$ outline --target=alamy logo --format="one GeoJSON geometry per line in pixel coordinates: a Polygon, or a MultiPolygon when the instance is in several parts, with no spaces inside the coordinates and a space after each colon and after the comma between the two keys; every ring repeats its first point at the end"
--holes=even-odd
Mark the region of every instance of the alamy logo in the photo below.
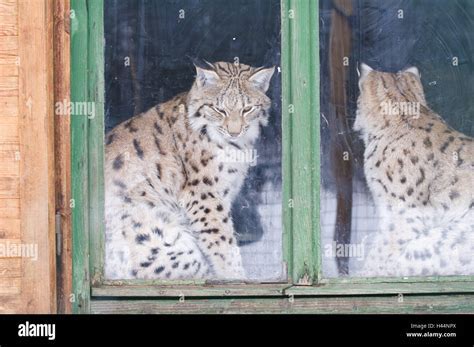
{"type": "Polygon", "coordinates": [[[66,100],[56,102],[55,107],[55,114],[61,116],[72,115],[85,116],[90,119],[94,119],[96,114],[96,110],[95,103],[91,102],[73,102],[66,100]]]}
{"type": "Polygon", "coordinates": [[[381,102],[381,110],[382,114],[392,116],[403,114],[410,116],[416,119],[420,116],[420,102],[393,102],[390,100],[387,102],[381,102]]]}
{"type": "Polygon", "coordinates": [[[330,257],[330,258],[334,257],[338,258],[343,257],[355,258],[359,260],[363,260],[364,258],[365,250],[364,243],[354,244],[350,243],[346,244],[334,241],[330,244],[325,244],[325,252],[324,250],[325,257],[330,257]]]}
{"type": "Polygon", "coordinates": [[[258,158],[256,149],[237,149],[226,147],[218,152],[218,161],[226,163],[247,163],[251,166],[255,166],[257,163],[257,158],[258,158]]]}
{"type": "Polygon", "coordinates": [[[0,257],[2,258],[17,257],[30,258],[35,262],[38,258],[38,244],[28,244],[18,243],[7,241],[5,242],[0,242],[0,257]]]}
{"type": "Polygon", "coordinates": [[[27,321],[23,324],[19,324],[18,329],[18,337],[47,337],[49,341],[55,340],[55,324],[41,324],[31,323],[27,321]]]}

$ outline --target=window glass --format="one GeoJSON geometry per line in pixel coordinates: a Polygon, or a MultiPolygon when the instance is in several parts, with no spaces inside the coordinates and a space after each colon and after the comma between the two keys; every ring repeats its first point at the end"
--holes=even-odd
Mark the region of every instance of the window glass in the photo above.
{"type": "Polygon", "coordinates": [[[284,279],[282,256],[281,194],[282,190],[281,161],[280,0],[257,1],[173,0],[127,1],[105,0],[105,79],[106,89],[105,200],[106,234],[105,276],[109,279],[185,279],[250,280],[260,281],[284,279]]]}
{"type": "Polygon", "coordinates": [[[474,169],[473,162],[474,104],[472,100],[474,89],[474,2],[465,0],[455,1],[436,0],[432,1],[351,1],[321,0],[320,4],[321,104],[321,225],[323,272],[326,277],[351,276],[408,276],[469,275],[474,273],[474,228],[473,195],[474,169]]]}

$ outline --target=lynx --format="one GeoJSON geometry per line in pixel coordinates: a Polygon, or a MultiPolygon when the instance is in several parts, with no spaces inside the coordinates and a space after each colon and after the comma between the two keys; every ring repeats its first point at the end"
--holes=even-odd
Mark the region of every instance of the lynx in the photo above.
{"type": "Polygon", "coordinates": [[[357,114],[354,129],[360,132],[365,145],[364,160],[365,177],[381,217],[379,229],[369,250],[363,270],[357,276],[410,276],[465,275],[474,273],[474,262],[472,258],[474,251],[474,196],[472,187],[474,182],[474,146],[473,139],[451,128],[427,105],[418,69],[413,67],[397,73],[379,72],[362,63],[359,83],[360,89],[357,114]]]}
{"type": "Polygon", "coordinates": [[[251,162],[235,159],[250,157],[244,153],[251,152],[263,126],[267,125],[271,100],[266,94],[275,68],[255,68],[247,65],[218,62],[213,64],[207,63],[196,66],[196,79],[190,90],[115,127],[106,137],[105,182],[106,240],[106,255],[105,266],[107,278],[119,279],[246,279],[230,213],[232,202],[239,192],[251,162]]]}

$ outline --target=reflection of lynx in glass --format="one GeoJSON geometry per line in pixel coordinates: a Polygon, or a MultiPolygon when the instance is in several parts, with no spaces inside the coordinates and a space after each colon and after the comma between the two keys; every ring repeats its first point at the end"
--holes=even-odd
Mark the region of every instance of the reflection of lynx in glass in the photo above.
{"type": "Polygon", "coordinates": [[[358,276],[414,276],[474,274],[474,218],[473,214],[474,200],[472,186],[474,182],[474,146],[473,139],[450,128],[442,119],[427,106],[418,70],[414,67],[395,74],[375,71],[363,64],[361,73],[358,112],[354,128],[360,132],[365,144],[364,169],[367,182],[381,216],[381,224],[368,253],[364,267],[358,276]],[[419,102],[419,118],[403,112],[388,114],[381,109],[384,103],[419,102]]]}
{"type": "Polygon", "coordinates": [[[220,62],[197,67],[196,81],[189,92],[181,94],[166,102],[115,127],[106,138],[105,184],[106,244],[105,274],[107,278],[181,279],[194,278],[241,279],[245,276],[230,213],[232,202],[239,191],[246,176],[250,163],[243,161],[224,160],[222,153],[227,148],[247,151],[252,149],[255,141],[259,137],[260,127],[267,125],[271,100],[265,95],[275,68],[259,69],[248,66],[220,62]]]}

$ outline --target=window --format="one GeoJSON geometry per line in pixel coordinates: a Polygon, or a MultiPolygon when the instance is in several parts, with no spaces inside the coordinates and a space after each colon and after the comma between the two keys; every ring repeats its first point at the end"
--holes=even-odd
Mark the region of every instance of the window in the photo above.
{"type": "MultiPolygon", "coordinates": [[[[429,48],[429,40],[401,58],[394,56],[392,43],[382,45],[368,28],[378,23],[384,33],[398,27],[399,38],[411,37],[413,30],[400,31],[414,21],[415,14],[426,10],[423,4],[402,7],[405,20],[403,25],[396,21],[398,10],[376,1],[236,1],[231,3],[210,1],[77,1],[72,1],[72,102],[90,102],[92,112],[82,115],[73,111],[72,125],[74,285],[76,312],[358,312],[407,312],[432,306],[435,312],[446,312],[453,309],[471,311],[472,278],[467,272],[454,276],[356,275],[370,246],[363,243],[364,236],[379,234],[377,208],[367,187],[363,166],[364,143],[352,131],[359,92],[357,68],[362,60],[376,70],[397,71],[412,62],[424,73],[422,47],[429,48]],[[256,142],[257,164],[250,169],[231,209],[246,276],[174,276],[158,266],[151,267],[158,276],[129,272],[125,275],[107,275],[107,187],[123,191],[140,172],[128,177],[123,171],[107,182],[115,160],[121,169],[125,164],[116,157],[127,152],[121,141],[110,159],[107,145],[127,136],[130,154],[139,164],[147,156],[147,144],[134,134],[141,132],[132,115],[146,114],[158,104],[171,99],[177,102],[175,112],[180,112],[180,102],[174,96],[191,88],[195,74],[202,77],[202,84],[212,85],[216,67],[195,58],[261,67],[275,69],[266,94],[272,102],[269,122],[256,142]],[[361,247],[346,247],[351,253],[337,254],[338,244],[361,247]],[[123,133],[114,133],[116,124],[121,124],[123,133]],[[396,18],[391,21],[380,20],[381,15],[396,18]]],[[[452,127],[472,136],[472,122],[463,116],[468,98],[458,98],[457,114],[446,120],[452,127]]],[[[447,107],[441,90],[424,86],[428,103],[432,97],[441,108],[432,107],[443,116],[447,107]]],[[[207,117],[229,118],[228,110],[210,102],[207,117]]],[[[137,219],[129,221],[138,228],[147,224],[144,205],[136,209],[137,219]]],[[[133,238],[138,244],[149,242],[152,236],[139,231],[133,238]]],[[[138,267],[148,268],[151,261],[139,260],[138,267]]],[[[132,198],[125,193],[119,196],[125,204],[132,198]]],[[[150,133],[151,144],[159,151],[154,135],[150,133]]],[[[464,26],[459,29],[468,41],[468,30],[464,26]]],[[[205,215],[196,220],[201,224],[209,223],[205,215]]],[[[185,208],[195,200],[190,199],[177,207],[185,208]]],[[[463,78],[472,78],[467,66],[463,78]]],[[[141,197],[149,196],[147,190],[138,192],[141,197]]],[[[124,212],[114,219],[129,218],[124,212]]],[[[155,117],[166,111],[155,109],[155,117]]],[[[161,227],[157,226],[156,234],[161,237],[161,227]]],[[[173,267],[177,259],[166,265],[173,267]]]]}
{"type": "MultiPolygon", "coordinates": [[[[255,2],[251,1],[235,1],[231,3],[204,1],[120,2],[106,1],[104,5],[105,55],[105,108],[106,146],[110,161],[125,154],[135,157],[133,146],[126,150],[124,144],[133,140],[144,152],[144,170],[150,170],[136,186],[144,192],[149,184],[159,185],[173,193],[170,201],[183,205],[180,210],[190,219],[182,227],[188,223],[194,234],[201,231],[194,250],[205,253],[215,271],[232,247],[240,253],[242,266],[230,265],[244,271],[244,280],[273,281],[284,278],[282,260],[281,185],[281,130],[280,35],[280,1],[255,2]],[[178,123],[169,128],[166,120],[156,119],[158,130],[154,134],[160,146],[145,147],[146,138],[141,138],[138,122],[155,117],[153,108],[184,92],[198,103],[189,110],[201,109],[196,115],[188,114],[216,143],[211,145],[205,137],[184,139],[194,128],[185,129],[178,123]],[[167,142],[173,140],[179,143],[176,153],[181,159],[185,177],[168,167],[167,142]],[[227,75],[246,76],[249,67],[258,68],[252,78],[265,82],[265,86],[255,88],[244,76],[238,81],[250,89],[243,89],[227,75]],[[236,137],[216,134],[217,130],[226,131],[231,128],[220,127],[223,118],[235,125],[236,137]],[[191,88],[196,77],[210,77],[204,85],[191,88]],[[130,141],[118,144],[117,139],[123,131],[130,134],[130,141]],[[232,114],[227,105],[235,104],[244,114],[232,114]],[[192,184],[182,190],[176,182],[181,179],[192,184]],[[211,93],[216,86],[228,92],[216,95],[211,93]],[[160,181],[149,183],[156,174],[162,176],[160,181]],[[175,179],[167,183],[167,176],[178,175],[175,179]],[[166,136],[168,132],[179,135],[175,138],[166,136]],[[163,153],[156,155],[147,152],[157,151],[163,153]],[[219,61],[231,63],[220,66],[219,61]],[[159,163],[159,174],[154,171],[159,163]],[[252,147],[248,141],[257,141],[252,147]]],[[[203,275],[201,258],[178,253],[194,251],[192,247],[166,247],[162,239],[170,243],[181,234],[173,225],[179,216],[155,205],[153,201],[160,198],[139,197],[130,203],[114,200],[119,196],[133,194],[122,176],[132,171],[125,168],[105,172],[106,212],[106,247],[105,266],[110,268],[110,276],[121,279],[132,271],[139,271],[135,277],[172,278],[214,277],[231,280],[232,272],[203,275]],[[131,238],[142,235],[151,239],[139,243],[133,250],[139,253],[153,247],[162,249],[155,255],[144,254],[131,269],[117,270],[116,260],[126,251],[116,244],[124,241],[118,229],[126,229],[129,223],[137,227],[131,238]],[[152,224],[160,227],[164,236],[148,232],[152,224]],[[132,212],[136,202],[138,211],[146,208],[142,218],[132,212]],[[160,258],[161,251],[170,254],[169,259],[160,258]]],[[[169,111],[163,106],[165,119],[169,111]]]]}
{"type": "Polygon", "coordinates": [[[327,24],[320,30],[322,63],[321,104],[322,110],[321,137],[322,146],[321,185],[321,234],[323,246],[323,274],[328,277],[348,276],[355,277],[405,277],[451,275],[472,275],[474,271],[471,256],[474,244],[473,235],[472,192],[464,182],[472,181],[472,169],[467,162],[472,155],[473,122],[467,110],[472,107],[465,93],[472,89],[470,82],[474,77],[468,55],[464,50],[465,42],[471,41],[472,28],[462,10],[471,7],[467,2],[451,3],[440,1],[436,10],[416,2],[389,3],[374,1],[321,1],[321,19],[327,24]],[[459,19],[455,36],[448,33],[446,15],[459,19]],[[459,90],[455,86],[466,83],[466,87],[459,90]],[[452,78],[460,72],[463,78],[452,78]],[[449,41],[449,48],[441,43],[449,41]]]}

